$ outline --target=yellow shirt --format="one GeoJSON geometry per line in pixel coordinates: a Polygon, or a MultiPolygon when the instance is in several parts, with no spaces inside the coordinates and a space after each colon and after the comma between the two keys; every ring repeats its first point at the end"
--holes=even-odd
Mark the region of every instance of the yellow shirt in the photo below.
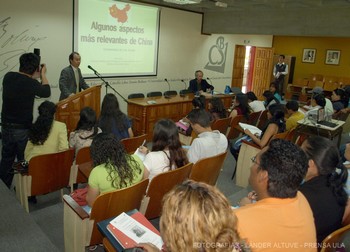
{"type": "Polygon", "coordinates": [[[286,121],[286,131],[288,131],[296,127],[297,125],[297,121],[298,121],[304,118],[304,114],[298,111],[297,111],[291,115],[286,121]]]}
{"type": "Polygon", "coordinates": [[[247,244],[250,245],[252,251],[281,251],[285,252],[294,251],[317,251],[316,235],[313,214],[306,198],[299,192],[295,198],[280,199],[278,198],[267,198],[246,206],[234,210],[238,220],[238,231],[242,239],[246,239],[247,244]]]}

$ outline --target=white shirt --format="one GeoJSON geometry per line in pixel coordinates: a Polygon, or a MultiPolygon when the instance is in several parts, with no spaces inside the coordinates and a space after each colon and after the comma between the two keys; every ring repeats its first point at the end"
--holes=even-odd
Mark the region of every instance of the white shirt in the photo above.
{"type": "Polygon", "coordinates": [[[249,103],[250,108],[254,111],[252,112],[255,112],[264,111],[265,109],[264,102],[262,101],[256,100],[249,103]]]}
{"type": "MultiPolygon", "coordinates": [[[[149,179],[150,181],[156,176],[161,173],[168,171],[169,171],[169,164],[170,164],[168,156],[170,157],[170,155],[169,150],[165,150],[166,154],[162,151],[155,151],[149,152],[146,156],[144,161],[143,162],[145,167],[149,172],[149,179]]],[[[174,166],[173,169],[175,168],[174,166]]]]}
{"type": "Polygon", "coordinates": [[[215,130],[211,132],[204,132],[198,135],[198,138],[194,139],[189,149],[187,154],[188,156],[189,162],[196,163],[198,160],[217,155],[222,153],[226,151],[228,146],[228,142],[226,136],[221,133],[217,130],[215,130]]]}

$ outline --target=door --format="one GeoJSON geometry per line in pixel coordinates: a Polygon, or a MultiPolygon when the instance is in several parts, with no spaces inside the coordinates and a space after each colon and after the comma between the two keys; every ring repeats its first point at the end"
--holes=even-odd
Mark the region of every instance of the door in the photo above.
{"type": "Polygon", "coordinates": [[[262,95],[264,91],[269,89],[270,82],[271,78],[271,74],[273,70],[273,60],[274,48],[268,48],[256,47],[256,50],[254,60],[254,65],[252,81],[252,90],[260,100],[264,100],[262,95]]]}
{"type": "Polygon", "coordinates": [[[235,52],[234,56],[233,67],[232,78],[231,87],[237,87],[242,88],[243,79],[244,73],[244,67],[245,59],[246,47],[241,45],[236,45],[235,48],[235,52]]]}

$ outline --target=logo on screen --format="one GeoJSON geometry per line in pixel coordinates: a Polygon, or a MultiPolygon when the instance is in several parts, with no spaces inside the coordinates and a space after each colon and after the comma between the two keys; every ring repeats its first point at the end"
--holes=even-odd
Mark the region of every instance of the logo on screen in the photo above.
{"type": "Polygon", "coordinates": [[[217,38],[216,43],[215,45],[211,46],[208,56],[208,62],[204,68],[210,70],[222,73],[224,73],[225,69],[226,57],[228,43],[224,41],[224,37],[221,36],[217,38]]]}
{"type": "Polygon", "coordinates": [[[109,11],[111,16],[117,19],[117,21],[121,23],[125,23],[128,19],[127,13],[130,9],[132,7],[128,4],[127,3],[123,9],[119,9],[116,5],[117,4],[115,4],[111,6],[113,7],[109,7],[109,11]]]}

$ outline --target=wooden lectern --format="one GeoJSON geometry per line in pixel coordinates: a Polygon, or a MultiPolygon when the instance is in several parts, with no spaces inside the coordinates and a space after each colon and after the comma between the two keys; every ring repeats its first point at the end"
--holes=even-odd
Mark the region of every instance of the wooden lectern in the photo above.
{"type": "Polygon", "coordinates": [[[90,107],[95,110],[98,119],[100,112],[100,97],[101,85],[97,85],[89,88],[81,92],[60,101],[56,104],[57,108],[55,118],[58,121],[64,122],[67,126],[68,136],[72,130],[73,132],[76,127],[80,117],[80,110],[85,107],[90,107]]]}

